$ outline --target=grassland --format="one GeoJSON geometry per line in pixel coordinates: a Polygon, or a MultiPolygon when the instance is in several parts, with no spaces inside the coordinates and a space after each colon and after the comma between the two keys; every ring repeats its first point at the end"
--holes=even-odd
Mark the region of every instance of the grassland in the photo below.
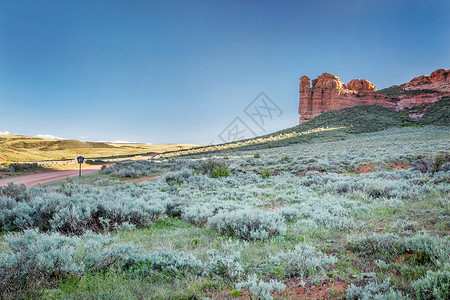
{"type": "Polygon", "coordinates": [[[344,139],[319,138],[310,143],[287,144],[276,148],[238,149],[146,161],[124,161],[94,177],[77,179],[49,186],[24,189],[9,187],[0,194],[0,225],[3,231],[0,246],[0,284],[5,298],[18,298],[22,295],[58,299],[231,299],[235,298],[272,299],[445,299],[449,298],[450,262],[450,198],[450,127],[426,125],[422,126],[392,127],[379,131],[345,135],[344,139]],[[147,176],[160,173],[156,179],[133,183],[121,182],[118,178],[147,176]]]}
{"type": "Polygon", "coordinates": [[[267,136],[231,144],[169,153],[149,161],[123,161],[97,175],[30,189],[11,185],[0,189],[0,298],[103,299],[230,299],[236,298],[275,299],[447,299],[450,295],[450,133],[448,99],[419,109],[425,115],[421,122],[412,122],[406,116],[408,112],[396,113],[377,106],[360,107],[328,112],[304,124],[267,136]],[[144,179],[125,183],[126,178],[144,179]],[[159,175],[150,180],[144,178],[159,175]]]}
{"type": "Polygon", "coordinates": [[[87,158],[101,158],[153,153],[157,153],[190,148],[195,145],[175,145],[153,145],[133,143],[131,144],[106,143],[88,142],[83,142],[75,140],[57,140],[40,138],[17,135],[0,135],[0,162],[23,161],[38,161],[61,160],[69,160],[81,155],[87,158]]]}

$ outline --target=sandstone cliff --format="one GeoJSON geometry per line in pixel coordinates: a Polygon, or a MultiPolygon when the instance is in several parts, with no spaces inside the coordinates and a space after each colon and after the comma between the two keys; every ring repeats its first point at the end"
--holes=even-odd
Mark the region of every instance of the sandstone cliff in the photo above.
{"type": "Polygon", "coordinates": [[[404,108],[437,101],[444,96],[450,95],[450,70],[438,69],[430,74],[430,76],[424,75],[413,79],[409,82],[399,86],[394,86],[376,92],[376,87],[370,82],[364,79],[353,79],[346,85],[336,76],[328,73],[324,73],[317,78],[311,81],[307,75],[301,77],[299,86],[300,96],[299,107],[300,123],[307,121],[326,111],[340,109],[360,105],[370,105],[377,104],[398,111],[404,108]]]}

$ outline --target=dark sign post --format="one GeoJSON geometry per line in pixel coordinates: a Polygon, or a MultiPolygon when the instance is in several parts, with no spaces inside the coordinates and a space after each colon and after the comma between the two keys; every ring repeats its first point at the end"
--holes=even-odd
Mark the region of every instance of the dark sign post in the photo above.
{"type": "Polygon", "coordinates": [[[80,156],[78,158],[77,156],[77,161],[79,164],[79,177],[81,177],[81,166],[84,161],[84,157],[80,156]]]}

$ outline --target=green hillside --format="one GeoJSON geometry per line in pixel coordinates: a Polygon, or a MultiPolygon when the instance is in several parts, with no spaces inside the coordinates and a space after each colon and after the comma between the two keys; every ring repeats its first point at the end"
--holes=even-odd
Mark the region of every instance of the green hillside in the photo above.
{"type": "Polygon", "coordinates": [[[450,126],[450,97],[446,96],[448,97],[443,97],[440,101],[430,104],[426,104],[418,106],[413,108],[407,109],[402,110],[402,114],[406,115],[410,113],[424,114],[422,118],[416,121],[417,124],[425,125],[429,125],[450,126]]]}
{"type": "Polygon", "coordinates": [[[283,146],[291,144],[341,140],[353,135],[363,133],[380,131],[392,127],[431,125],[450,126],[450,97],[444,97],[439,101],[432,104],[428,104],[420,107],[420,113],[424,114],[422,118],[417,121],[412,121],[407,115],[413,110],[406,110],[399,112],[394,111],[384,107],[376,105],[364,106],[356,106],[339,110],[330,110],[302,124],[290,128],[266,135],[250,139],[224,144],[196,148],[180,151],[176,151],[164,154],[163,156],[169,156],[184,155],[233,149],[256,150],[283,146]]]}

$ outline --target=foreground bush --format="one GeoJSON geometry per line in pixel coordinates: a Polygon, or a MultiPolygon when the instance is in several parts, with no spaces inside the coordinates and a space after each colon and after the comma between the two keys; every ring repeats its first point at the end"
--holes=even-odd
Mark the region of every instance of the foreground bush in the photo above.
{"type": "Polygon", "coordinates": [[[269,282],[264,282],[263,280],[259,280],[256,274],[253,274],[248,276],[247,280],[239,283],[236,285],[236,289],[239,290],[248,289],[251,294],[248,298],[253,299],[251,295],[256,299],[269,300],[273,299],[272,294],[275,292],[282,292],[287,286],[276,280],[271,279],[269,282]]]}
{"type": "Polygon", "coordinates": [[[270,258],[269,261],[272,266],[280,267],[284,267],[284,274],[289,277],[304,277],[308,275],[312,275],[318,273],[324,273],[325,268],[338,262],[334,256],[328,256],[320,251],[316,251],[315,247],[305,244],[298,244],[293,251],[282,253],[270,258]]]}
{"type": "Polygon", "coordinates": [[[438,300],[450,299],[450,263],[446,263],[442,269],[435,272],[433,271],[428,271],[425,277],[418,280],[413,283],[413,286],[416,291],[417,298],[424,299],[440,299],[438,300]]]}
{"type": "Polygon", "coordinates": [[[230,211],[221,211],[216,215],[210,218],[208,224],[210,228],[215,229],[222,233],[229,233],[245,240],[262,240],[267,239],[273,236],[286,233],[286,226],[283,217],[276,213],[266,212],[255,209],[246,209],[248,210],[230,211]]]}
{"type": "Polygon", "coordinates": [[[88,230],[101,231],[107,231],[112,230],[123,224],[131,224],[137,227],[147,226],[158,220],[166,212],[166,204],[156,199],[148,199],[142,195],[138,195],[132,188],[116,190],[112,189],[96,189],[86,185],[64,186],[62,193],[54,191],[41,194],[31,198],[26,202],[0,196],[0,228],[7,231],[29,229],[37,227],[44,231],[51,230],[60,232],[80,235],[88,230]]]}
{"type": "Polygon", "coordinates": [[[191,273],[193,274],[200,275],[202,271],[202,263],[193,257],[182,253],[177,253],[165,251],[158,251],[153,253],[136,257],[128,261],[125,266],[124,269],[127,274],[138,276],[147,276],[156,271],[161,272],[167,275],[175,275],[191,273]]]}
{"type": "Polygon", "coordinates": [[[370,236],[353,238],[349,241],[348,247],[353,250],[360,252],[361,255],[366,256],[370,256],[378,258],[394,258],[401,254],[408,253],[412,253],[416,254],[417,260],[423,263],[429,262],[438,267],[443,266],[450,258],[450,239],[446,237],[441,238],[429,236],[428,234],[417,234],[411,237],[402,237],[391,233],[386,234],[374,234],[370,236]]]}
{"type": "Polygon", "coordinates": [[[10,250],[5,253],[0,253],[0,299],[9,298],[35,297],[41,295],[44,288],[52,287],[60,280],[68,276],[82,276],[88,271],[93,272],[107,269],[118,263],[129,259],[129,257],[136,249],[130,245],[124,244],[114,244],[115,240],[107,236],[88,233],[81,237],[67,237],[58,233],[44,234],[40,233],[36,230],[27,230],[22,234],[6,235],[6,240],[10,250]]]}
{"type": "Polygon", "coordinates": [[[381,283],[372,282],[363,287],[359,287],[352,284],[347,288],[347,292],[346,299],[350,300],[354,300],[358,299],[365,300],[377,299],[382,300],[398,300],[409,299],[404,297],[399,291],[395,291],[394,289],[390,288],[389,278],[381,283]]]}
{"type": "Polygon", "coordinates": [[[0,186],[0,195],[2,195],[6,197],[14,199],[17,201],[22,201],[26,199],[27,198],[23,196],[26,190],[26,186],[23,183],[19,185],[17,185],[11,182],[10,182],[5,186],[0,186]]]}

